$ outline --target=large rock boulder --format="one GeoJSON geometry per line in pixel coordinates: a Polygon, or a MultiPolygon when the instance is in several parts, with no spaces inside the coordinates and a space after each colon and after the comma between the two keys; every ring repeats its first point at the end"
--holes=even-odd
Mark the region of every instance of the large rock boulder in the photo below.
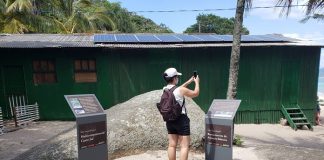
{"type": "MultiPolygon", "coordinates": [[[[109,157],[114,157],[118,155],[122,155],[140,151],[160,149],[166,149],[168,144],[167,133],[165,123],[162,118],[156,107],[156,104],[160,99],[163,90],[156,90],[135,97],[123,103],[116,105],[105,111],[107,115],[108,143],[108,147],[109,157]]],[[[66,133],[62,134],[40,146],[34,148],[15,159],[73,159],[77,158],[76,130],[74,129],[66,133]]],[[[190,120],[191,136],[191,149],[196,149],[202,146],[202,138],[204,135],[204,113],[198,105],[191,99],[186,99],[186,106],[190,120]]]]}

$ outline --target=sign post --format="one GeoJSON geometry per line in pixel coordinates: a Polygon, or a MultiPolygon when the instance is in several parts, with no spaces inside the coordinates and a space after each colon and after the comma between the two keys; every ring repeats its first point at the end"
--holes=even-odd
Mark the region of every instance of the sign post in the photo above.
{"type": "Polygon", "coordinates": [[[234,133],[233,132],[233,125],[234,125],[233,121],[237,110],[240,104],[241,100],[218,100],[214,99],[205,117],[205,160],[233,160],[233,150],[232,146],[234,133]]]}
{"type": "Polygon", "coordinates": [[[86,94],[84,95],[66,95],[64,96],[70,107],[73,113],[76,118],[77,132],[78,156],[78,160],[87,160],[91,159],[102,160],[108,160],[107,138],[107,134],[106,115],[103,109],[95,95],[91,94],[86,94]]]}

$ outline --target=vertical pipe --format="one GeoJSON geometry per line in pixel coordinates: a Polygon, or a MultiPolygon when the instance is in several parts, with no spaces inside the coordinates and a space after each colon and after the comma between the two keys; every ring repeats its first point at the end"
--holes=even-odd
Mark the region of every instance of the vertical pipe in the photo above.
{"type": "MultiPolygon", "coordinates": [[[[26,106],[25,99],[25,95],[22,95],[23,99],[22,97],[23,102],[23,106],[26,106]]],[[[26,109],[24,113],[25,115],[26,113],[26,109]]]]}
{"type": "Polygon", "coordinates": [[[25,100],[25,95],[23,95],[23,105],[26,105],[25,100]]]}
{"type": "MultiPolygon", "coordinates": [[[[12,106],[11,96],[8,96],[9,104],[10,110],[10,117],[13,117],[13,113],[12,106]]],[[[9,118],[9,115],[7,115],[8,116],[9,118]]]]}
{"type": "Polygon", "coordinates": [[[17,102],[17,97],[15,96],[14,98],[14,95],[12,96],[14,104],[13,107],[13,112],[15,124],[15,127],[18,127],[17,118],[16,108],[17,102]]]}
{"type": "MultiPolygon", "coordinates": [[[[18,106],[22,106],[21,96],[19,95],[19,98],[18,99],[19,99],[19,105],[18,106]]],[[[19,110],[20,115],[22,114],[22,110],[21,109],[19,110]]],[[[19,107],[20,108],[20,107],[19,107]]]]}

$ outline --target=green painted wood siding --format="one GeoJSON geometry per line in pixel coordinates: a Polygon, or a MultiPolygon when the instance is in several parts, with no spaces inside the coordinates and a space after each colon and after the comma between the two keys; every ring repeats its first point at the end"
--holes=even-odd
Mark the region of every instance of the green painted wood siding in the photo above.
{"type": "MultiPolygon", "coordinates": [[[[73,115],[65,101],[63,95],[72,94],[95,94],[106,109],[114,105],[125,101],[139,94],[162,88],[165,84],[162,78],[163,71],[169,67],[176,67],[183,75],[180,80],[180,84],[190,78],[193,70],[198,70],[201,81],[201,94],[195,100],[203,110],[207,111],[213,99],[222,99],[226,98],[228,78],[228,72],[231,47],[220,47],[218,48],[190,48],[168,49],[131,49],[85,48],[49,49],[1,49],[1,66],[17,64],[23,65],[25,73],[27,95],[30,103],[38,102],[40,106],[41,118],[45,120],[59,119],[64,120],[73,119],[73,115]],[[46,58],[55,59],[58,83],[53,84],[41,84],[37,85],[33,84],[32,62],[35,58],[39,59],[46,58]],[[98,83],[74,83],[73,59],[90,58],[96,59],[98,83]]],[[[291,104],[298,103],[303,109],[312,122],[314,118],[314,112],[317,90],[317,83],[320,52],[320,47],[243,47],[241,55],[238,89],[238,99],[243,99],[235,120],[238,123],[277,123],[282,115],[280,111],[281,104],[291,104]]],[[[0,106],[4,106],[6,102],[2,91],[0,95],[0,106]]],[[[193,84],[188,87],[193,88],[193,84]]]]}
{"type": "Polygon", "coordinates": [[[280,110],[281,104],[288,105],[292,105],[299,104],[305,111],[309,119],[313,122],[314,116],[314,111],[316,104],[318,73],[320,54],[320,48],[304,47],[269,47],[262,50],[255,50],[251,48],[244,48],[241,55],[238,89],[238,99],[243,99],[236,120],[237,123],[264,123],[268,122],[275,123],[282,117],[280,110]]]}

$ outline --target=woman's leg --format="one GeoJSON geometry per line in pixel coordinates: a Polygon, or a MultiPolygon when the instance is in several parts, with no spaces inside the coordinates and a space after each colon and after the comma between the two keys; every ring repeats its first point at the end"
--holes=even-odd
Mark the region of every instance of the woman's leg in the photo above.
{"type": "Polygon", "coordinates": [[[180,150],[180,160],[187,160],[188,158],[189,150],[190,140],[190,136],[179,136],[180,150]]]}
{"type": "Polygon", "coordinates": [[[178,141],[178,135],[176,134],[168,134],[169,143],[168,150],[168,154],[169,160],[176,160],[176,149],[178,141]]]}

